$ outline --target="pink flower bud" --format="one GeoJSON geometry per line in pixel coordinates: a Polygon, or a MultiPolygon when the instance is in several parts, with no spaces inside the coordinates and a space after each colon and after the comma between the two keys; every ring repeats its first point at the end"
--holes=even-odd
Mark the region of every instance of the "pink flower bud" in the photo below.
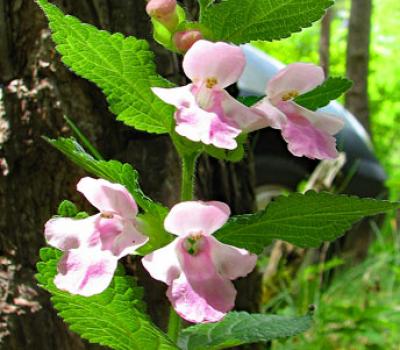
{"type": "Polygon", "coordinates": [[[194,43],[203,38],[202,33],[198,30],[189,30],[185,31],[177,32],[174,35],[173,40],[176,47],[178,51],[184,53],[190,49],[194,43]]]}
{"type": "Polygon", "coordinates": [[[155,19],[161,23],[166,27],[171,30],[173,30],[177,26],[178,22],[178,17],[176,9],[176,4],[177,6],[176,0],[150,0],[146,7],[146,11],[149,16],[155,19]]]}

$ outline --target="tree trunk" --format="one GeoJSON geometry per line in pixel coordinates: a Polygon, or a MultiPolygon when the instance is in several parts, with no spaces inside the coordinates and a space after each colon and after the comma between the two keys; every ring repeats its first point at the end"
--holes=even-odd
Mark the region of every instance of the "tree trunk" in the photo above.
{"type": "Polygon", "coordinates": [[[320,61],[320,65],[323,69],[326,77],[330,76],[329,75],[330,55],[330,47],[331,29],[331,25],[333,14],[333,10],[331,7],[326,13],[321,22],[320,39],[319,53],[320,61]]]}
{"type": "Polygon", "coordinates": [[[346,108],[350,110],[358,119],[367,131],[370,131],[369,114],[368,85],[369,61],[369,53],[372,7],[372,0],[352,0],[347,47],[347,60],[346,64],[347,70],[347,75],[354,83],[353,88],[346,94],[346,108]]]}
{"type": "MultiPolygon", "coordinates": [[[[45,245],[43,237],[43,225],[55,211],[60,201],[67,198],[83,205],[87,205],[75,188],[77,182],[85,173],[40,139],[42,135],[54,137],[71,135],[62,115],[69,115],[106,158],[113,158],[133,164],[141,175],[143,190],[155,199],[170,207],[179,200],[179,160],[168,137],[140,133],[117,122],[108,110],[104,96],[94,85],[70,72],[61,62],[55,50],[44,15],[32,0],[0,0],[0,92],[3,96],[0,102],[0,263],[0,349],[15,350],[29,349],[54,350],[100,349],[102,347],[88,344],[70,332],[51,307],[48,294],[37,287],[34,277],[39,249],[45,245]]],[[[157,55],[157,62],[160,73],[174,81],[182,80],[177,57],[165,51],[151,40],[150,23],[145,13],[145,0],[89,0],[80,2],[69,0],[53,1],[66,12],[100,28],[148,39],[157,55]]],[[[205,159],[199,178],[220,181],[210,184],[199,181],[198,193],[214,199],[215,189],[219,188],[218,197],[226,200],[239,212],[251,211],[253,204],[250,175],[248,162],[233,166],[205,159]]],[[[167,308],[164,285],[150,279],[137,262],[126,259],[126,266],[138,275],[140,282],[146,289],[146,300],[153,318],[161,327],[165,326],[164,312],[167,308]]],[[[253,290],[258,288],[255,281],[253,290]]],[[[245,285],[244,290],[252,289],[245,285]]]]}

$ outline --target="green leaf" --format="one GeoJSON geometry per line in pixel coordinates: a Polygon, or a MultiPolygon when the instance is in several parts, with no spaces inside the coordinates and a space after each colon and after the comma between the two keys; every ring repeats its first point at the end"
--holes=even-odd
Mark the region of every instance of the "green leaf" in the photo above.
{"type": "Polygon", "coordinates": [[[222,321],[215,323],[200,324],[184,329],[178,341],[178,345],[184,350],[215,350],[224,349],[239,345],[260,342],[266,342],[274,339],[287,337],[296,335],[306,331],[312,326],[312,317],[309,315],[302,317],[287,317],[271,315],[255,314],[249,314],[245,312],[230,312],[222,321]]]}
{"type": "Polygon", "coordinates": [[[248,107],[251,107],[264,98],[266,96],[241,96],[236,99],[243,104],[248,107]]]}
{"type": "Polygon", "coordinates": [[[59,215],[63,217],[74,217],[78,214],[79,210],[77,208],[75,204],[68,200],[63,200],[59,205],[57,212],[58,214],[59,215]]]}
{"type": "MultiPolygon", "coordinates": [[[[213,39],[216,41],[223,41],[232,42],[238,44],[249,42],[253,40],[265,40],[270,41],[288,37],[293,33],[301,31],[301,29],[311,26],[313,22],[321,18],[324,14],[326,9],[334,3],[332,0],[225,0],[210,6],[204,6],[202,10],[200,22],[206,26],[214,34],[213,39]]],[[[211,1],[203,1],[203,5],[208,5],[211,1]]]]}
{"type": "Polygon", "coordinates": [[[204,145],[204,151],[209,155],[215,158],[222,160],[233,162],[239,162],[244,158],[245,154],[245,150],[247,142],[247,134],[241,133],[236,139],[238,145],[236,149],[232,150],[227,150],[223,149],[210,145],[204,145]]]}
{"type": "Polygon", "coordinates": [[[59,314],[69,325],[71,330],[79,334],[90,342],[104,345],[116,350],[150,349],[159,350],[167,350],[178,349],[166,336],[163,332],[153,325],[145,310],[145,306],[142,300],[143,289],[138,287],[134,278],[125,275],[122,266],[118,269],[109,287],[103,293],[89,297],[85,297],[71,294],[57,289],[53,282],[55,276],[57,272],[57,265],[62,253],[54,248],[43,248],[40,252],[41,261],[37,265],[38,273],[36,277],[41,287],[50,292],[52,302],[59,314]]]}
{"type": "Polygon", "coordinates": [[[258,254],[276,238],[293,244],[300,247],[317,247],[324,241],[332,241],[345,233],[355,223],[364,217],[378,214],[400,207],[400,203],[395,203],[366,198],[362,199],[354,196],[336,195],[328,193],[318,193],[310,191],[305,194],[295,193],[279,197],[269,205],[265,210],[255,214],[243,215],[234,217],[214,235],[222,242],[247,249],[258,254]]]}
{"type": "Polygon", "coordinates": [[[118,33],[112,35],[91,25],[80,22],[76,17],[66,16],[55,6],[44,0],[36,0],[48,17],[53,39],[57,45],[57,50],[62,56],[63,62],[79,75],[93,82],[101,88],[106,96],[112,112],[117,115],[117,119],[139,130],[155,133],[168,133],[172,127],[173,108],[156,97],[151,91],[150,87],[169,87],[173,85],[161,77],[156,72],[153,53],[149,49],[148,43],[143,40],[139,40],[134,37],[126,37],[118,33]]]}
{"type": "Polygon", "coordinates": [[[139,176],[136,170],[134,170],[130,164],[124,164],[115,160],[106,161],[102,160],[97,160],[85,151],[77,142],[74,138],[62,138],[52,139],[45,138],[46,141],[63,153],[76,164],[93,175],[107,180],[114,183],[123,184],[132,195],[139,206],[145,213],[139,216],[143,225],[147,230],[143,231],[150,239],[148,243],[139,251],[143,254],[154,250],[167,244],[172,240],[172,236],[165,231],[163,225],[164,219],[168,212],[168,209],[158,203],[154,202],[143,193],[139,184],[139,176]]]}
{"type": "Polygon", "coordinates": [[[313,90],[300,96],[295,99],[295,102],[304,107],[311,110],[315,110],[321,107],[326,106],[329,102],[338,98],[344,93],[352,87],[352,81],[345,78],[337,77],[330,77],[321,85],[317,87],[313,90]]]}

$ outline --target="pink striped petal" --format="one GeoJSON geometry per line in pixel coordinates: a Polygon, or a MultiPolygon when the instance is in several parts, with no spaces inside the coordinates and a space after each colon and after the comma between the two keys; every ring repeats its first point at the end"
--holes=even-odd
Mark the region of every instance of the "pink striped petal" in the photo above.
{"type": "Polygon", "coordinates": [[[70,292],[72,294],[78,294],[84,296],[91,296],[100,293],[106,289],[112,280],[114,272],[117,266],[117,259],[106,252],[101,252],[96,249],[74,249],[65,253],[58,265],[58,273],[54,280],[55,285],[60,289],[70,292]]]}
{"type": "Polygon", "coordinates": [[[322,68],[313,64],[301,63],[295,63],[289,65],[283,69],[268,82],[267,87],[267,96],[274,105],[283,99],[286,100],[285,95],[289,96],[292,94],[299,94],[297,95],[303,94],[313,89],[319,85],[322,84],[325,78],[322,68]]]}
{"type": "Polygon", "coordinates": [[[231,96],[223,89],[223,98],[221,102],[224,113],[227,118],[237,124],[242,131],[247,133],[269,126],[269,120],[262,115],[257,111],[242,104],[231,96]]]}
{"type": "Polygon", "coordinates": [[[225,203],[214,201],[207,202],[195,201],[186,201],[188,202],[183,202],[176,205],[171,209],[164,222],[164,226],[167,231],[176,235],[183,235],[200,232],[207,234],[211,234],[224,225],[228,219],[230,214],[230,208],[225,203]]]}
{"type": "Polygon", "coordinates": [[[282,136],[288,144],[288,148],[291,153],[299,157],[304,156],[313,159],[335,159],[338,155],[336,148],[336,141],[334,137],[312,125],[306,118],[299,115],[295,116],[289,116],[288,121],[282,130],[282,136]]]}
{"type": "Polygon", "coordinates": [[[180,264],[178,260],[177,255],[176,246],[179,240],[175,240],[164,247],[154,251],[142,258],[142,263],[145,268],[150,274],[154,279],[161,281],[167,284],[167,285],[171,285],[172,281],[176,279],[180,276],[181,272],[180,264]]]}
{"type": "Polygon", "coordinates": [[[223,311],[218,310],[210,305],[207,300],[194,291],[191,285],[187,280],[184,274],[182,274],[179,279],[174,280],[167,291],[167,295],[176,312],[184,319],[190,322],[196,323],[217,322],[221,320],[230,309],[223,311]]]}
{"type": "MultiPolygon", "coordinates": [[[[107,218],[99,217],[96,226],[98,236],[97,238],[100,243],[100,249],[108,251],[116,257],[120,258],[134,252],[136,250],[147,242],[148,238],[140,233],[133,224],[133,220],[124,220],[120,217],[107,218]]],[[[99,245],[95,240],[92,245],[99,245]]]]}
{"type": "Polygon", "coordinates": [[[100,215],[94,215],[87,218],[76,220],[77,219],[59,217],[51,219],[45,224],[45,237],[48,244],[61,250],[66,250],[79,248],[81,246],[87,246],[95,233],[96,233],[96,222],[100,215]]]}
{"type": "Polygon", "coordinates": [[[277,108],[271,104],[268,98],[265,98],[259,102],[254,106],[252,108],[266,119],[266,123],[271,127],[275,129],[282,129],[283,125],[286,123],[287,119],[284,113],[282,112],[277,108]]]}
{"type": "Polygon", "coordinates": [[[190,322],[214,322],[220,320],[227,312],[233,308],[236,295],[236,291],[231,282],[219,274],[215,267],[211,257],[211,248],[210,237],[204,236],[201,239],[201,247],[195,255],[191,255],[185,248],[185,238],[180,238],[177,246],[178,254],[183,273],[178,280],[174,280],[169,290],[168,296],[177,313],[190,322]]]}
{"type": "Polygon", "coordinates": [[[193,85],[190,84],[185,86],[173,88],[161,88],[153,87],[152,89],[153,93],[159,97],[163,101],[168,104],[175,106],[176,108],[193,106],[191,105],[196,104],[194,96],[192,92],[193,85]]]}
{"type": "Polygon", "coordinates": [[[224,88],[236,82],[243,72],[245,65],[245,55],[240,47],[220,42],[214,43],[204,40],[198,40],[187,52],[183,61],[183,68],[186,75],[197,85],[201,85],[204,83],[212,87],[216,86],[220,89],[224,88]],[[206,83],[215,80],[211,85],[206,83]]]}
{"type": "Polygon", "coordinates": [[[130,193],[126,189],[125,187],[119,184],[115,184],[102,179],[95,179],[88,177],[86,177],[81,179],[77,185],[77,190],[83,194],[92,205],[102,212],[108,213],[115,213],[125,218],[133,218],[137,215],[138,209],[136,204],[130,193]]]}
{"type": "Polygon", "coordinates": [[[211,236],[209,239],[211,256],[216,269],[221,276],[228,279],[233,280],[247,275],[255,268],[257,260],[257,255],[249,253],[246,249],[240,249],[230,245],[224,244],[220,242],[211,236]]]}

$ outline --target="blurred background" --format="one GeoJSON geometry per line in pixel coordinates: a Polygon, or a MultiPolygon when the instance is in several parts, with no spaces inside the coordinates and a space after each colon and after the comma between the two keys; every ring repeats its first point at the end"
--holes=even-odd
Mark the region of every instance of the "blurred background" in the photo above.
{"type": "MultiPolygon", "coordinates": [[[[34,273],[40,247],[44,246],[43,226],[63,199],[70,199],[87,211],[92,210],[75,191],[76,182],[85,174],[42,140],[42,136],[56,137],[74,135],[63,115],[71,119],[105,157],[131,163],[140,173],[142,187],[147,194],[169,206],[178,201],[179,183],[179,161],[168,137],[143,134],[119,124],[108,110],[104,96],[94,85],[76,76],[63,65],[51,39],[47,21],[32,0],[0,0],[0,350],[49,350],[104,349],[99,346],[88,344],[70,331],[57,316],[49,301],[49,296],[35,285],[34,273]]],[[[249,139],[247,159],[239,163],[227,163],[206,157],[200,159],[196,193],[198,198],[220,200],[228,202],[234,213],[246,213],[263,207],[277,195],[311,189],[400,200],[400,2],[396,0],[338,0],[323,20],[281,42],[257,42],[245,47],[250,63],[247,71],[262,69],[266,81],[280,66],[297,61],[321,64],[328,76],[346,76],[354,81],[353,89],[336,104],[329,106],[331,112],[346,120],[346,131],[338,135],[339,159],[332,162],[317,162],[291,156],[281,138],[272,129],[260,132],[249,139]]],[[[339,240],[316,249],[302,250],[278,241],[268,248],[254,273],[236,283],[239,291],[236,308],[250,311],[293,315],[306,313],[311,304],[315,306],[315,327],[302,336],[267,344],[268,349],[330,350],[399,349],[400,339],[400,264],[399,219],[393,214],[366,219],[339,240]]],[[[87,0],[80,2],[69,0],[54,0],[64,11],[100,28],[146,39],[156,53],[159,73],[179,84],[185,83],[178,57],[166,51],[152,40],[149,18],[145,14],[145,0],[87,0]]],[[[135,275],[146,290],[146,301],[154,321],[163,329],[166,315],[165,286],[148,278],[137,259],[128,258],[123,262],[128,272],[135,275]]],[[[257,80],[244,78],[230,90],[232,94],[250,95],[261,94],[257,80]]],[[[198,11],[196,0],[181,1],[194,19],[198,11]]],[[[254,346],[250,349],[265,349],[266,345],[254,346]]]]}

